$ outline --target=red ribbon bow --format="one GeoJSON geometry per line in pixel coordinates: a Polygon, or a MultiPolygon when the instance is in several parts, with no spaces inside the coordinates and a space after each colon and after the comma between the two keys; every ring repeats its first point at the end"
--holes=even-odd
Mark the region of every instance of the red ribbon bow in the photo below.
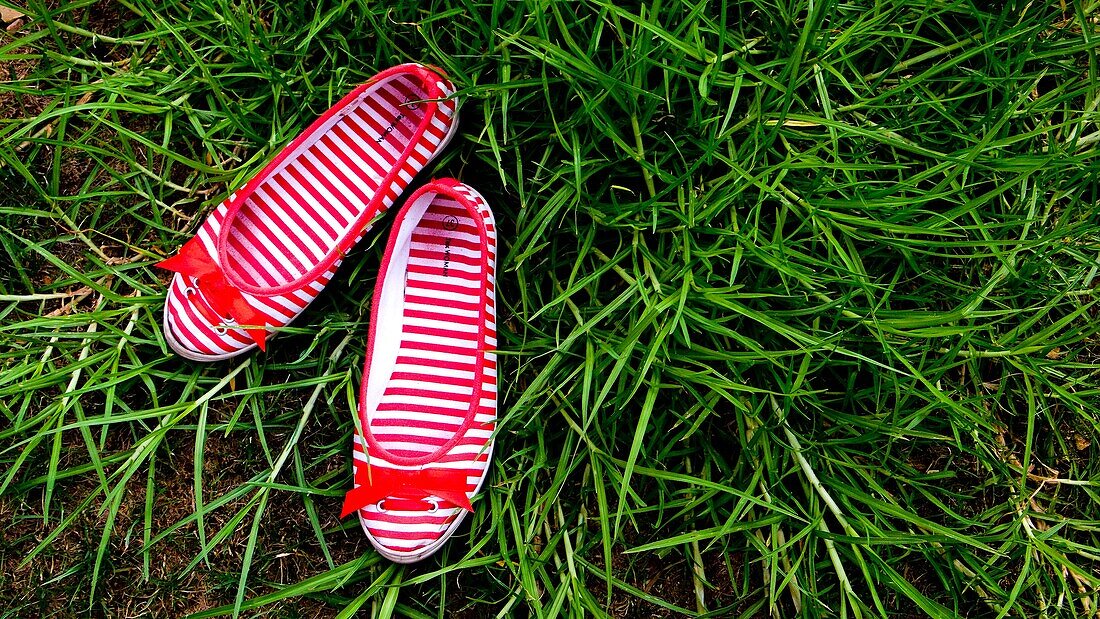
{"type": "Polygon", "coordinates": [[[240,327],[253,339],[261,350],[265,350],[266,336],[266,317],[249,305],[239,290],[229,282],[221,268],[210,255],[196,236],[182,246],[176,255],[157,263],[157,266],[195,279],[211,309],[222,317],[229,317],[239,325],[250,325],[240,327]]]}
{"type": "Polygon", "coordinates": [[[402,470],[362,465],[357,469],[356,480],[358,486],[346,494],[341,517],[344,517],[365,507],[391,497],[399,496],[417,498],[436,496],[456,506],[472,512],[473,507],[465,492],[466,484],[466,475],[465,471],[439,468],[414,470],[402,470]]]}

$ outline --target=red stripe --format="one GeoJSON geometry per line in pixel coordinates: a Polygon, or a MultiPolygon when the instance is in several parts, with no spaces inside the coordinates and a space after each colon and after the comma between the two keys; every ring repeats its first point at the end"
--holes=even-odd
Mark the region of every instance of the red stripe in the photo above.
{"type": "Polygon", "coordinates": [[[440,437],[424,436],[407,433],[388,433],[376,431],[372,426],[372,433],[377,441],[384,443],[413,443],[424,446],[430,449],[443,445],[450,437],[440,437]]]}
{"type": "Polygon", "coordinates": [[[402,348],[410,350],[417,350],[432,353],[440,353],[467,356],[473,356],[469,348],[462,348],[437,344],[411,341],[406,340],[401,343],[402,348]]]}
{"type": "MultiPolygon", "coordinates": [[[[458,454],[450,453],[440,457],[436,462],[442,464],[444,463],[471,462],[471,454],[458,454]]],[[[488,462],[488,453],[482,453],[473,458],[473,462],[488,462]]]]}
{"type": "Polygon", "coordinates": [[[217,354],[225,351],[211,349],[210,347],[195,338],[191,337],[191,333],[183,330],[185,327],[181,323],[181,319],[180,314],[187,311],[188,304],[169,303],[168,310],[171,314],[173,319],[172,323],[175,327],[176,337],[191,348],[199,351],[204,354],[217,354]]]}
{"type": "MultiPolygon", "coordinates": [[[[372,174],[378,175],[377,170],[366,162],[366,154],[357,140],[348,140],[338,139],[335,131],[326,134],[321,141],[335,157],[339,159],[352,173],[366,185],[366,190],[373,196],[378,190],[378,181],[372,174]]],[[[325,156],[324,160],[329,161],[331,157],[325,156]]],[[[333,165],[328,166],[334,169],[338,166],[333,165]]],[[[343,136],[347,136],[346,131],[343,136]]]]}
{"type": "MultiPolygon", "coordinates": [[[[437,524],[441,525],[446,524],[449,518],[445,515],[401,516],[397,516],[384,512],[372,512],[368,515],[370,520],[377,521],[381,523],[404,524],[437,524]]],[[[397,505],[400,503],[409,503],[413,501],[401,501],[394,499],[386,499],[386,505],[388,509],[390,505],[397,505]]],[[[381,529],[379,533],[372,533],[384,536],[388,536],[388,529],[381,529]]],[[[422,501],[415,501],[425,509],[429,506],[422,501]]]]}
{"type": "MultiPolygon", "coordinates": [[[[181,294],[179,297],[187,301],[179,304],[178,309],[182,309],[191,322],[197,326],[197,330],[208,339],[218,344],[223,336],[216,333],[208,320],[204,317],[198,315],[196,303],[203,303],[199,300],[194,301],[186,300],[185,296],[181,294]]],[[[229,330],[227,335],[239,342],[248,338],[236,330],[229,330]]],[[[204,344],[197,338],[187,338],[196,346],[204,344]]],[[[225,352],[229,349],[222,349],[217,352],[225,352]]]]}
{"type": "MultiPolygon", "coordinates": [[[[419,274],[438,277],[444,277],[445,268],[442,264],[425,265],[419,264],[409,264],[407,268],[407,273],[419,274]]],[[[456,278],[461,280],[479,284],[483,278],[483,273],[447,268],[445,277],[449,278],[456,278]]],[[[445,262],[455,262],[457,261],[449,260],[445,262]]],[[[477,291],[474,295],[481,291],[477,291]]]]}

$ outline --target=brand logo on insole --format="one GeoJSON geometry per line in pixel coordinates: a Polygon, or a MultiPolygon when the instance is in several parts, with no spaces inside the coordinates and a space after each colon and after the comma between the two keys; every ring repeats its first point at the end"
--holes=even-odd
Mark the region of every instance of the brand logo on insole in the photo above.
{"type": "MultiPolygon", "coordinates": [[[[450,253],[452,239],[448,237],[445,241],[443,275],[447,276],[449,271],[450,253]]],[[[453,231],[457,229],[459,223],[457,217],[450,215],[446,215],[443,221],[443,228],[447,231],[453,231]]]]}
{"type": "Polygon", "coordinates": [[[393,131],[396,123],[394,123],[384,129],[382,133],[375,141],[380,144],[384,142],[393,131]]]}
{"type": "MultiPolygon", "coordinates": [[[[384,142],[394,130],[398,123],[400,122],[411,128],[415,128],[415,124],[403,114],[399,113],[394,119],[389,126],[384,129],[379,137],[375,141],[380,144],[384,142]]],[[[411,111],[418,109],[420,105],[414,97],[406,96],[404,101],[401,106],[411,111]]]]}

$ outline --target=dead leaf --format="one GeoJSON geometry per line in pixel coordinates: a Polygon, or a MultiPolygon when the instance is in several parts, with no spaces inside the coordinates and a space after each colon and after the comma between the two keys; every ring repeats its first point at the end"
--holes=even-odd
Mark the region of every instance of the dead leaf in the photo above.
{"type": "Polygon", "coordinates": [[[1083,451],[1088,449],[1092,445],[1088,438],[1080,434],[1075,434],[1075,445],[1078,451],[1083,451]]]}
{"type": "Polygon", "coordinates": [[[1048,352],[1046,355],[1047,359],[1056,360],[1060,359],[1063,355],[1063,354],[1058,346],[1048,352]]]}
{"type": "Polygon", "coordinates": [[[0,22],[6,23],[15,21],[25,16],[25,14],[15,9],[2,6],[0,6],[0,22]]]}

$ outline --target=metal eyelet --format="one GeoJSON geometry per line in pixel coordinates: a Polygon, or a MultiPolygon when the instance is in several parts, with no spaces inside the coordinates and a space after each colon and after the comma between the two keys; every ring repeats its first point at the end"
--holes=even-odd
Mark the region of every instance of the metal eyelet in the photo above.
{"type": "Polygon", "coordinates": [[[236,328],[237,323],[235,319],[231,317],[225,317],[221,317],[222,324],[215,327],[215,331],[218,335],[225,336],[230,328],[236,328]]]}
{"type": "Polygon", "coordinates": [[[379,512],[383,512],[386,511],[384,506],[385,500],[386,499],[382,499],[377,502],[376,507],[379,512]]]}
{"type": "Polygon", "coordinates": [[[186,286],[183,292],[184,296],[188,297],[197,293],[197,289],[193,286],[186,286]]]}
{"type": "Polygon", "coordinates": [[[440,508],[439,503],[436,499],[426,498],[425,501],[429,503],[430,507],[428,511],[430,513],[436,513],[440,508]]]}

